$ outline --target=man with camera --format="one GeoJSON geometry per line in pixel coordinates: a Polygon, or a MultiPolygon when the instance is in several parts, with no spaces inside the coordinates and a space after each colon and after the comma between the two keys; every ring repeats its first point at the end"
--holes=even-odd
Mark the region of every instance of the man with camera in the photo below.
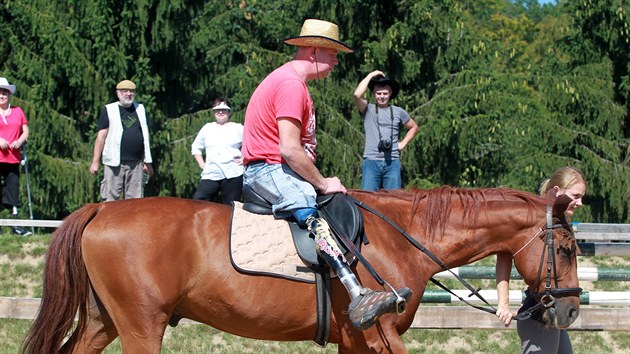
{"type": "Polygon", "coordinates": [[[365,136],[365,143],[362,166],[362,190],[375,191],[381,189],[402,189],[400,157],[400,153],[414,137],[418,130],[418,126],[404,109],[390,104],[390,100],[396,97],[400,90],[400,86],[398,82],[384,75],[383,71],[375,70],[367,75],[359,84],[354,92],[354,101],[364,122],[365,136]],[[363,97],[368,88],[374,93],[375,104],[368,103],[368,100],[363,97]],[[400,128],[401,124],[408,130],[403,140],[398,141],[400,128]]]}

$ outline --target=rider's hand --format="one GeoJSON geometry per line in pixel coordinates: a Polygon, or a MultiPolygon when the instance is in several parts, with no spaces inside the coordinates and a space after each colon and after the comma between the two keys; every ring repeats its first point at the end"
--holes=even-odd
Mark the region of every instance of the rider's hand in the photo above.
{"type": "Polygon", "coordinates": [[[326,182],[326,187],[324,190],[320,190],[321,195],[322,194],[331,194],[339,192],[341,193],[346,194],[347,191],[345,187],[341,182],[338,177],[327,177],[329,178],[325,178],[326,182]]]}

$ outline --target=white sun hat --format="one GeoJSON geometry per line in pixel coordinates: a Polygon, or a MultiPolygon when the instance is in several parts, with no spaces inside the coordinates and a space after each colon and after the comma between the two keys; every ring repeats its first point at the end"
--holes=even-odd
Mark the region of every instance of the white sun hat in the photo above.
{"type": "Polygon", "coordinates": [[[14,85],[9,84],[8,80],[6,78],[2,77],[0,77],[0,89],[4,89],[9,90],[11,94],[14,94],[16,90],[16,86],[14,85]]]}
{"type": "Polygon", "coordinates": [[[220,103],[212,108],[213,110],[217,110],[226,109],[230,111],[231,111],[231,108],[224,102],[220,102],[220,103]]]}

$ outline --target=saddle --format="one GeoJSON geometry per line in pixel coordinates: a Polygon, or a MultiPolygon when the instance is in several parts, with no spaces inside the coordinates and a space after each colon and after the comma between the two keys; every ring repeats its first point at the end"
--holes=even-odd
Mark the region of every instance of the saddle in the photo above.
{"type": "MultiPolygon", "coordinates": [[[[321,346],[326,346],[330,333],[331,305],[330,271],[328,266],[317,254],[314,240],[308,230],[299,226],[296,221],[288,219],[293,241],[298,255],[305,265],[314,271],[316,287],[316,298],[317,328],[314,341],[321,346]]],[[[350,257],[346,244],[353,243],[356,249],[360,249],[361,243],[368,243],[364,233],[362,214],[355,203],[344,194],[338,193],[330,195],[317,196],[317,208],[321,217],[325,219],[331,227],[331,233],[341,250],[349,261],[355,260],[354,256],[350,257]]],[[[252,213],[267,215],[273,214],[271,204],[249,187],[243,185],[243,209],[252,213]]]]}
{"type": "MultiPolygon", "coordinates": [[[[362,243],[368,243],[364,233],[362,214],[354,202],[340,193],[329,195],[322,195],[317,197],[317,208],[320,212],[320,217],[324,218],[331,226],[333,236],[344,254],[349,253],[345,244],[350,240],[359,249],[362,243]],[[335,231],[346,235],[347,239],[343,239],[335,231]]],[[[307,229],[300,227],[292,217],[287,219],[292,233],[294,245],[298,254],[307,266],[317,272],[328,269],[327,265],[317,256],[314,240],[307,229]]],[[[243,209],[253,213],[267,215],[272,215],[272,205],[249,187],[243,186],[243,209]]],[[[349,255],[346,259],[355,259],[349,255]]]]}

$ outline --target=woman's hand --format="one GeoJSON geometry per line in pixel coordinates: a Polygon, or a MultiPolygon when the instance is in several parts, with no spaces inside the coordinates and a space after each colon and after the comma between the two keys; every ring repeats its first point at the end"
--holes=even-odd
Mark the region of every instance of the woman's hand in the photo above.
{"type": "Polygon", "coordinates": [[[514,316],[506,305],[499,305],[496,314],[500,321],[503,322],[507,328],[510,324],[514,316]]]}

